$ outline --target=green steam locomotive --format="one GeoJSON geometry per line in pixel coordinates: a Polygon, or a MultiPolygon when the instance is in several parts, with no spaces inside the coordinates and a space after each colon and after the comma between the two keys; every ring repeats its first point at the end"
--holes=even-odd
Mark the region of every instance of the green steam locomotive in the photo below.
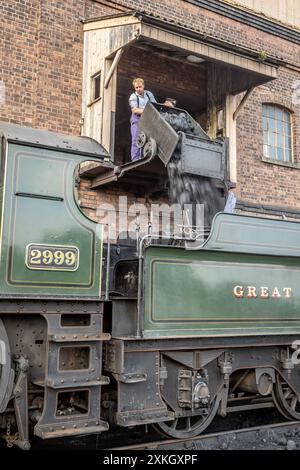
{"type": "MultiPolygon", "coordinates": [[[[29,450],[31,432],[43,439],[107,432],[112,424],[125,427],[151,423],[164,434],[177,438],[197,436],[209,425],[218,412],[222,417],[234,411],[275,405],[287,419],[300,420],[300,371],[298,355],[300,342],[300,224],[292,221],[266,219],[219,212],[215,215],[209,236],[197,249],[191,249],[191,242],[152,237],[151,233],[140,239],[138,244],[104,243],[103,228],[82,214],[74,193],[74,182],[78,166],[88,159],[112,168],[107,152],[96,142],[88,138],[72,137],[1,123],[0,186],[1,226],[0,249],[0,430],[8,443],[29,450]]],[[[155,148],[148,145],[148,160],[155,157],[155,148]]]]}

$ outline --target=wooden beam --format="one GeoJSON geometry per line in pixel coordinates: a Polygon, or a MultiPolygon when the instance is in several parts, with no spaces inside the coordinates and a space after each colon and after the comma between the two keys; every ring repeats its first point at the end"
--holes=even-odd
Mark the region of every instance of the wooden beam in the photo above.
{"type": "Polygon", "coordinates": [[[128,16],[120,17],[91,21],[83,25],[83,30],[85,31],[89,31],[102,29],[120,27],[130,25],[140,24],[142,22],[136,17],[132,16],[132,13],[128,16]]]}
{"type": "Polygon", "coordinates": [[[123,52],[123,48],[122,48],[118,50],[114,58],[111,66],[109,70],[105,79],[104,86],[105,89],[107,89],[110,82],[112,76],[120,60],[121,56],[123,52]]]}
{"type": "Polygon", "coordinates": [[[241,101],[237,107],[234,113],[233,114],[233,120],[237,120],[236,119],[238,115],[238,114],[244,106],[247,100],[252,93],[254,89],[254,87],[250,87],[246,92],[241,101]]]}

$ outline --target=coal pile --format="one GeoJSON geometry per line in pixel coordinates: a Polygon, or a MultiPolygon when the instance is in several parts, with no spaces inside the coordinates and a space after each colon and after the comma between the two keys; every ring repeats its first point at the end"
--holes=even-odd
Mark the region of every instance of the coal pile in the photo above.
{"type": "Polygon", "coordinates": [[[194,123],[190,116],[185,114],[184,112],[178,114],[167,112],[163,113],[162,111],[161,115],[168,124],[170,124],[173,129],[177,132],[179,132],[179,131],[195,135],[198,135],[197,128],[194,123]]]}

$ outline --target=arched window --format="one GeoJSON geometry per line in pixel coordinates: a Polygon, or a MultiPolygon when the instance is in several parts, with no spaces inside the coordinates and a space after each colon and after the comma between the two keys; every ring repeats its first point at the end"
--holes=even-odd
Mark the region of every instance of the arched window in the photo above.
{"type": "Polygon", "coordinates": [[[287,162],[292,162],[292,135],[291,116],[290,112],[279,106],[271,104],[263,104],[262,110],[263,126],[263,153],[264,157],[273,160],[287,162]]]}

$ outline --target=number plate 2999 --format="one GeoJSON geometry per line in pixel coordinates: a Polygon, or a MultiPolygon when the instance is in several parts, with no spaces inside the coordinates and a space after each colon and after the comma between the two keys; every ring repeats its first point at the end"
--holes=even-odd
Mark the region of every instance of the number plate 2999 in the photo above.
{"type": "Polygon", "coordinates": [[[26,266],[30,269],[57,270],[70,271],[74,271],[78,269],[79,261],[79,248],[72,246],[61,246],[49,245],[31,244],[27,246],[26,253],[26,266]]]}

